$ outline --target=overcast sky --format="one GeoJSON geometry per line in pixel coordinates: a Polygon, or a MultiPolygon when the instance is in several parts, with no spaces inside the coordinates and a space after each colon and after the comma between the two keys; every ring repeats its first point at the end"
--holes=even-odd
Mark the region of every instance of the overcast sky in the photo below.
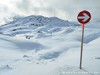
{"type": "Polygon", "coordinates": [[[10,19],[14,16],[18,15],[22,16],[35,15],[41,15],[51,17],[55,17],[55,16],[65,20],[76,21],[78,20],[76,18],[78,13],[83,10],[87,10],[91,12],[92,16],[92,21],[100,21],[100,15],[99,17],[100,9],[100,0],[0,0],[0,24],[1,24],[10,19]]]}

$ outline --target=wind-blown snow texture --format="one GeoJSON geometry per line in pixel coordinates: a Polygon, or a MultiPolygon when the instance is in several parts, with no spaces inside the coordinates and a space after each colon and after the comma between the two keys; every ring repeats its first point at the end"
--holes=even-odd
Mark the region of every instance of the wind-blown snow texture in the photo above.
{"type": "Polygon", "coordinates": [[[100,23],[89,23],[85,28],[84,52],[83,57],[83,66],[82,64],[83,69],[81,71],[79,68],[80,51],[81,39],[81,26],[78,24],[74,23],[59,19],[60,18],[52,17],[51,18],[40,16],[27,16],[29,17],[24,17],[16,18],[11,22],[0,27],[0,75],[84,75],[85,72],[85,75],[100,75],[100,45],[99,47],[100,39],[100,23]]]}

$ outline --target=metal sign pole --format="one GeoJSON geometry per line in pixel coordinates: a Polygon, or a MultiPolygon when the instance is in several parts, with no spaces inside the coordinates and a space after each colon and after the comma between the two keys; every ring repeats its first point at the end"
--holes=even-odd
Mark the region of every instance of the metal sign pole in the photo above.
{"type": "Polygon", "coordinates": [[[84,36],[84,24],[82,24],[82,36],[81,47],[80,60],[80,69],[82,69],[82,62],[83,52],[83,48],[84,36]]]}
{"type": "Polygon", "coordinates": [[[78,17],[77,15],[77,19],[82,25],[82,38],[81,45],[80,58],[80,64],[79,68],[82,69],[82,62],[83,52],[83,48],[84,36],[84,28],[85,24],[89,22],[91,19],[91,15],[89,11],[84,10],[84,11],[79,12],[78,17]]]}

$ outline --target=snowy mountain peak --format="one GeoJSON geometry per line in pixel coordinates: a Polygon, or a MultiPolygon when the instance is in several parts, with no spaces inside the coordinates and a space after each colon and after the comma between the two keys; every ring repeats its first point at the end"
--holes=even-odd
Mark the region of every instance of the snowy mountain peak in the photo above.
{"type": "Polygon", "coordinates": [[[30,15],[32,16],[22,17],[14,17],[14,20],[7,24],[1,26],[0,29],[0,33],[1,33],[13,36],[20,34],[23,34],[21,35],[29,33],[27,34],[31,35],[30,34],[34,35],[34,34],[42,32],[47,34],[51,34],[52,33],[64,31],[64,29],[65,29],[70,26],[70,27],[73,26],[78,26],[76,25],[80,26],[79,25],[74,23],[59,19],[60,18],[54,17],[49,17],[51,18],[42,16],[38,16],[30,15]]]}

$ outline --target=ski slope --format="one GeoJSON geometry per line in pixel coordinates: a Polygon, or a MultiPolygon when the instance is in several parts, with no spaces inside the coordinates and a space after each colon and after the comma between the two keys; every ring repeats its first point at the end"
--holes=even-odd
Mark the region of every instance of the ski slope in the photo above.
{"type": "Polygon", "coordinates": [[[75,23],[69,22],[56,18],[57,17],[50,18],[39,16],[30,16],[18,19],[17,19],[14,21],[5,25],[2,25],[0,28],[0,32],[3,34],[0,34],[0,75],[84,75],[85,72],[85,75],[100,75],[100,45],[99,47],[100,39],[100,23],[90,23],[86,25],[85,30],[84,50],[83,59],[83,69],[80,70],[79,67],[80,54],[81,38],[81,30],[82,30],[80,25],[75,23]],[[32,24],[37,25],[38,26],[28,27],[32,24]],[[43,25],[41,26],[40,27],[39,25],[43,25]],[[17,26],[15,25],[18,24],[17,26]]]}

